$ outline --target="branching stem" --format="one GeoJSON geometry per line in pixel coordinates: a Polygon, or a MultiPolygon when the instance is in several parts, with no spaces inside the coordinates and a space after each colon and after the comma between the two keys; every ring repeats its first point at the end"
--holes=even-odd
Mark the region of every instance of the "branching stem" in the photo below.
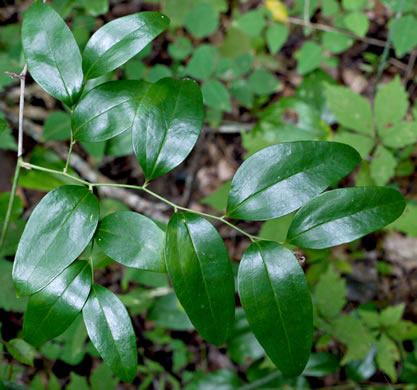
{"type": "Polygon", "coordinates": [[[217,216],[180,206],[172,202],[147,188],[145,184],[141,186],[112,183],[91,183],[79,178],[64,171],[55,170],[32,164],[20,160],[18,165],[27,169],[33,169],[53,174],[64,176],[73,180],[79,183],[87,186],[91,189],[94,187],[115,187],[138,190],[145,192],[157,199],[167,204],[173,208],[176,213],[178,210],[197,214],[209,218],[217,220],[223,223],[249,238],[253,242],[257,240],[261,240],[262,238],[252,235],[239,228],[230,222],[226,220],[226,216],[217,216]]]}

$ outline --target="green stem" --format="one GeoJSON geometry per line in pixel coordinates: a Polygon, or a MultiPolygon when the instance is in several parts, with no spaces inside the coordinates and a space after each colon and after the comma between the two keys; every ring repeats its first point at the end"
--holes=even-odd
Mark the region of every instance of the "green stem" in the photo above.
{"type": "Polygon", "coordinates": [[[65,167],[63,171],[65,173],[67,173],[71,156],[73,148],[73,147],[76,142],[73,138],[73,134],[71,129],[71,139],[70,146],[69,150],[65,167]]]}
{"type": "Polygon", "coordinates": [[[75,181],[85,185],[87,186],[91,186],[91,183],[72,175],[65,172],[47,168],[33,164],[21,161],[20,165],[24,168],[29,169],[33,169],[53,174],[64,176],[69,178],[75,181]]]}
{"type": "Polygon", "coordinates": [[[19,158],[17,163],[16,166],[15,173],[14,177],[7,210],[1,233],[0,240],[0,249],[3,246],[6,236],[10,222],[14,201],[16,195],[16,191],[19,178],[20,174],[21,164],[21,158],[19,158]]]}
{"type": "Polygon", "coordinates": [[[253,242],[257,240],[261,240],[262,238],[252,235],[244,231],[225,219],[225,216],[219,217],[180,206],[170,201],[148,189],[145,183],[143,186],[129,185],[113,183],[91,183],[67,173],[67,172],[46,168],[36,165],[20,161],[19,165],[25,168],[38,170],[53,174],[64,176],[87,186],[91,189],[94,187],[114,187],[132,189],[139,190],[147,193],[159,200],[171,206],[176,212],[179,210],[192,213],[220,221],[249,238],[253,242]]]}

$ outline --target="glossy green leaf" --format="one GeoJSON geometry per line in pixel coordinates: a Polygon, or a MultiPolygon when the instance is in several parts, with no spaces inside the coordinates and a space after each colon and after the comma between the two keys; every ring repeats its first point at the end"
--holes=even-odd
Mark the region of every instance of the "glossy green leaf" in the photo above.
{"type": "Polygon", "coordinates": [[[231,265],[225,244],[216,230],[208,221],[201,217],[190,213],[176,213],[170,220],[167,231],[167,238],[165,255],[168,272],[176,294],[178,298],[196,329],[207,341],[216,345],[221,345],[228,337],[233,325],[235,308],[234,291],[234,279],[231,265]]]}
{"type": "Polygon", "coordinates": [[[137,115],[139,106],[144,96],[151,86],[151,85],[143,81],[123,80],[121,81],[111,81],[101,85],[91,90],[80,102],[75,109],[72,116],[72,128],[75,139],[82,141],[96,142],[106,140],[116,136],[132,128],[132,125],[137,115]]]}
{"type": "Polygon", "coordinates": [[[96,236],[96,241],[107,256],[129,267],[152,271],[162,272],[166,272],[164,257],[165,233],[150,219],[140,214],[129,211],[119,211],[107,216],[100,222],[96,236]]]}
{"type": "Polygon", "coordinates": [[[111,71],[122,65],[141,51],[167,27],[169,23],[169,19],[165,16],[157,12],[142,12],[116,19],[106,24],[95,32],[88,42],[84,51],[82,59],[82,67],[86,79],[92,79],[111,71]]]}
{"type": "Polygon", "coordinates": [[[47,285],[79,256],[90,241],[95,231],[99,216],[99,204],[97,198],[86,188],[79,186],[62,186],[48,193],[39,203],[34,210],[24,230],[17,251],[13,268],[13,279],[19,296],[31,295],[47,285]]]}
{"type": "Polygon", "coordinates": [[[83,309],[83,316],[88,334],[93,344],[105,362],[120,379],[127,382],[131,382],[135,377],[137,373],[137,351],[135,334],[127,310],[118,298],[109,290],[99,285],[93,285],[90,295],[83,309]]]}
{"type": "Polygon", "coordinates": [[[255,220],[266,220],[276,218],[290,213],[298,208],[352,171],[360,161],[360,156],[354,149],[347,145],[336,143],[304,141],[299,141],[271,146],[256,153],[245,161],[238,170],[233,179],[227,207],[227,216],[238,219],[255,220]]]}
{"type": "Polygon", "coordinates": [[[382,228],[397,219],[402,213],[405,207],[404,198],[399,192],[393,189],[382,187],[359,187],[338,189],[327,192],[313,199],[298,211],[289,229],[288,240],[292,244],[307,248],[319,249],[326,248],[352,241],[365,235],[382,228]]]}
{"type": "Polygon", "coordinates": [[[200,87],[192,80],[178,80],[166,78],[157,82],[147,91],[137,112],[133,127],[132,137],[135,154],[148,180],[164,175],[183,162],[194,146],[203,126],[204,112],[200,87]]]}
{"type": "Polygon", "coordinates": [[[76,103],[82,88],[83,76],[81,64],[81,55],[76,42],[70,30],[62,18],[48,5],[41,2],[36,2],[25,12],[22,30],[22,42],[26,60],[31,75],[40,86],[51,95],[71,107],[76,103]]]}
{"type": "Polygon", "coordinates": [[[38,346],[57,336],[66,330],[76,318],[79,313],[82,309],[88,297],[90,290],[92,277],[90,264],[85,261],[76,261],[59,275],[48,285],[30,298],[25,315],[23,327],[23,336],[25,340],[33,345],[38,346]]]}
{"type": "Polygon", "coordinates": [[[251,329],[267,354],[284,376],[299,376],[304,369],[310,356],[313,334],[313,318],[312,303],[306,279],[296,257],[286,248],[274,242],[268,241],[261,241],[252,244],[245,253],[239,266],[238,279],[239,296],[251,329]]]}

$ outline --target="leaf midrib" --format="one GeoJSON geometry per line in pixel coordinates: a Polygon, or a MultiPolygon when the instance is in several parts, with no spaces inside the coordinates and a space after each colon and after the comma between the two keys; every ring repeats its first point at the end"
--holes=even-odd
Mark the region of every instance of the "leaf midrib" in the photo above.
{"type": "Polygon", "coordinates": [[[76,210],[78,207],[84,200],[89,194],[89,192],[87,192],[76,204],[65,219],[64,221],[59,228],[58,231],[47,247],[43,250],[42,255],[38,257],[39,259],[35,266],[30,273],[28,277],[23,280],[28,281],[31,277],[37,268],[38,265],[41,260],[45,254],[50,248],[55,241],[57,236],[59,235],[65,225],[76,210]]]}
{"type": "Polygon", "coordinates": [[[281,308],[279,303],[278,298],[275,293],[270,276],[268,270],[267,266],[265,261],[263,251],[258,241],[256,244],[258,247],[262,260],[265,272],[266,273],[270,288],[271,288],[276,305],[285,335],[285,338],[287,346],[291,359],[291,360],[294,365],[294,358],[287,331],[284,320],[283,320],[281,308]]]}
{"type": "Polygon", "coordinates": [[[254,193],[250,195],[236,206],[236,207],[229,212],[228,211],[227,215],[232,216],[234,212],[245,204],[246,202],[272,187],[301,173],[305,173],[317,168],[323,165],[328,164],[329,160],[324,161],[326,162],[322,162],[316,165],[311,166],[310,168],[305,170],[301,170],[297,172],[282,178],[282,179],[264,187],[254,193]]]}
{"type": "Polygon", "coordinates": [[[373,209],[378,208],[389,205],[394,205],[398,203],[402,203],[402,201],[398,200],[400,201],[382,203],[375,206],[367,207],[355,213],[349,214],[342,217],[331,220],[327,220],[312,227],[306,230],[301,232],[295,236],[291,238],[288,242],[290,242],[304,234],[308,233],[310,231],[328,223],[330,223],[357,215],[366,211],[373,209]]]}

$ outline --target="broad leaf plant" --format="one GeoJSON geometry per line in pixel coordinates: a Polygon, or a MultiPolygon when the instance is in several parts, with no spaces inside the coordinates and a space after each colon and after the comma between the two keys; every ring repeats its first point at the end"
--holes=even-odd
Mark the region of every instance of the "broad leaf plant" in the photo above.
{"type": "Polygon", "coordinates": [[[94,242],[111,258],[125,266],[168,274],[178,299],[198,332],[208,342],[220,347],[228,340],[233,324],[236,304],[234,275],[226,246],[209,219],[217,219],[247,236],[252,242],[240,262],[237,280],[239,297],[251,329],[271,360],[285,376],[297,376],[302,373],[309,358],[313,337],[313,312],[310,294],[303,270],[293,252],[295,247],[322,249],[352,241],[387,225],[399,217],[405,206],[403,196],[395,189],[383,187],[342,188],[324,192],[352,171],[362,159],[356,150],[342,143],[309,141],[287,142],[265,148],[247,159],[237,171],[232,182],[225,215],[219,217],[178,206],[148,189],[149,182],[170,172],[185,160],[198,140],[204,121],[204,109],[199,85],[194,80],[165,78],[153,84],[142,81],[111,81],[85,92],[87,82],[116,69],[137,54],[169,25],[168,17],[156,12],[143,12],[116,19],[99,28],[92,36],[81,54],[72,33],[62,18],[48,5],[37,1],[25,12],[22,33],[24,54],[31,76],[44,90],[67,106],[72,114],[71,142],[67,166],[73,145],[78,141],[97,142],[110,139],[124,132],[130,132],[134,152],[146,178],[142,186],[123,186],[144,192],[172,206],[174,212],[165,232],[151,219],[136,212],[119,211],[100,219],[100,206],[93,189],[109,184],[88,182],[68,173],[27,163],[19,156],[18,167],[45,171],[72,179],[74,184],[59,187],[49,192],[34,209],[21,238],[14,262],[13,277],[18,296],[30,296],[23,327],[23,337],[29,343],[38,346],[63,333],[81,312],[90,339],[103,359],[119,378],[129,383],[136,377],[138,366],[136,336],[126,308],[112,291],[94,282],[94,268],[91,259],[79,258],[94,242]],[[233,224],[231,220],[265,221],[296,212],[285,243],[267,241],[246,233],[233,224]]]}

